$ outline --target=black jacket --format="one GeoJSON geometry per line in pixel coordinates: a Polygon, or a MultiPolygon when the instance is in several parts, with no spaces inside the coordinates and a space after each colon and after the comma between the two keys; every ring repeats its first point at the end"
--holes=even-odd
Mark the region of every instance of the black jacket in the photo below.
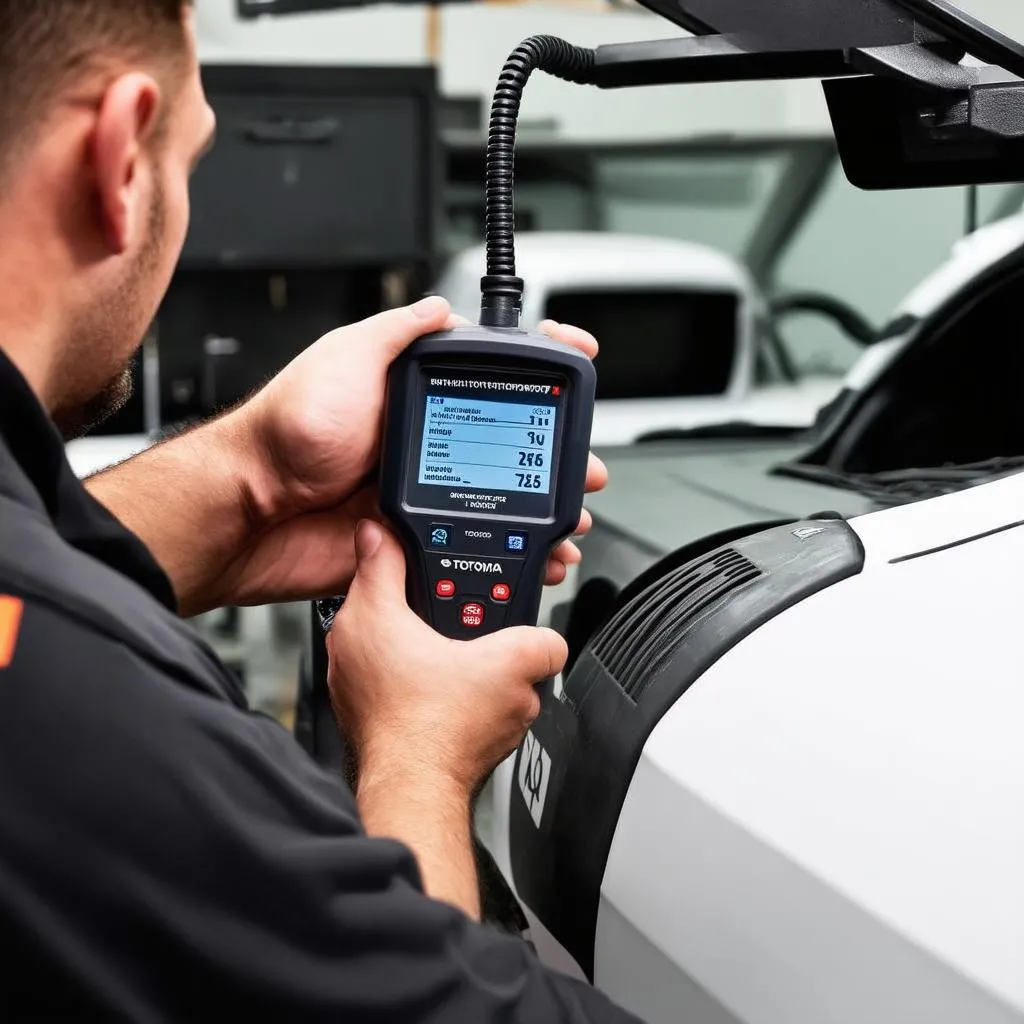
{"type": "Polygon", "coordinates": [[[196,634],[176,616],[171,585],[143,545],[85,493],[68,466],[59,436],[19,374],[0,352],[0,601],[6,596],[0,648],[0,1019],[100,1019],[141,1021],[524,1022],[626,1021],[627,1017],[592,990],[542,968],[523,943],[471,923],[458,911],[424,897],[415,860],[403,846],[364,835],[352,794],[338,777],[320,770],[277,723],[250,712],[233,678],[196,634]]]}

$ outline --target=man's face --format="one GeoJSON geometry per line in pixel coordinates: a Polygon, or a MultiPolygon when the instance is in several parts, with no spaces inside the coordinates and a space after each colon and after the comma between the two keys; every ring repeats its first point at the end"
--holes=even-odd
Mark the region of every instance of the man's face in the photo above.
{"type": "Polygon", "coordinates": [[[131,245],[107,264],[76,316],[68,349],[75,363],[65,372],[61,400],[51,414],[65,437],[78,436],[119,410],[132,394],[131,364],[168,288],[187,233],[190,210],[188,186],[191,173],[212,142],[215,120],[203,91],[196,51],[193,15],[188,12],[188,54],[184,81],[165,85],[166,110],[162,129],[139,158],[135,215],[141,227],[131,245]]]}

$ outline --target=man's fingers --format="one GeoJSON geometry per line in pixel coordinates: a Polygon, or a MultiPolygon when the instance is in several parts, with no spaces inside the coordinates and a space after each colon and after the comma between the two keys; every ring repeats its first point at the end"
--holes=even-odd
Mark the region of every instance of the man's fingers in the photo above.
{"type": "MultiPolygon", "coordinates": [[[[545,586],[555,586],[561,583],[566,579],[568,566],[580,564],[584,558],[578,546],[570,540],[565,540],[555,548],[547,565],[545,575],[545,586]]],[[[591,524],[589,513],[584,512],[577,536],[589,531],[591,524]]]]}
{"type": "Polygon", "coordinates": [[[552,559],[565,565],[574,565],[579,564],[582,560],[582,553],[575,543],[569,540],[561,542],[553,552],[552,559]]]}
{"type": "Polygon", "coordinates": [[[558,674],[564,666],[568,658],[568,648],[564,639],[552,629],[533,627],[511,627],[474,642],[482,648],[489,647],[493,650],[481,664],[510,666],[507,670],[533,685],[558,674]]]}
{"type": "Polygon", "coordinates": [[[589,458],[585,489],[587,493],[593,493],[604,489],[607,485],[609,478],[608,469],[600,458],[591,453],[589,458]]]}
{"type": "Polygon", "coordinates": [[[366,600],[375,605],[405,605],[406,562],[402,549],[396,538],[380,524],[371,520],[363,520],[356,526],[355,547],[357,564],[356,573],[349,594],[349,599],[357,601],[366,600]]]}
{"type": "Polygon", "coordinates": [[[445,329],[451,315],[450,304],[441,296],[430,296],[412,305],[389,310],[358,323],[331,333],[328,337],[348,345],[368,345],[381,354],[385,360],[389,364],[416,339],[422,335],[445,329]]]}
{"type": "Polygon", "coordinates": [[[567,566],[579,564],[583,558],[581,551],[573,542],[567,540],[562,542],[553,552],[546,569],[544,582],[546,586],[555,586],[563,582],[567,575],[567,566]]]}
{"type": "Polygon", "coordinates": [[[593,518],[589,511],[585,509],[582,512],[580,520],[576,530],[574,536],[578,537],[582,537],[591,531],[593,524],[593,518]]]}
{"type": "Polygon", "coordinates": [[[599,350],[599,344],[592,334],[582,329],[570,325],[560,324],[552,320],[543,320],[537,329],[555,340],[579,349],[592,359],[597,357],[599,350]]]}
{"type": "Polygon", "coordinates": [[[545,573],[544,585],[551,587],[559,585],[564,582],[567,576],[567,569],[564,563],[552,560],[548,562],[545,573]]]}

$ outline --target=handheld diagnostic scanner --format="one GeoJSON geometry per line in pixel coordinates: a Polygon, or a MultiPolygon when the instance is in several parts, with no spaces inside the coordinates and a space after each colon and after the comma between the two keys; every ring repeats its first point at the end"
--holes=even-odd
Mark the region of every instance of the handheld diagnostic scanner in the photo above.
{"type": "Polygon", "coordinates": [[[597,378],[589,358],[573,348],[519,328],[524,282],[515,275],[513,189],[512,184],[516,123],[523,87],[535,67],[577,83],[590,80],[595,55],[553,37],[537,36],[522,42],[505,64],[494,99],[488,143],[486,207],[487,274],[482,280],[481,324],[419,338],[392,366],[389,376],[381,478],[381,507],[402,539],[408,566],[408,596],[413,609],[438,631],[452,638],[471,638],[511,625],[536,624],[546,566],[553,548],[576,529],[582,510],[597,378]]]}
{"type": "Polygon", "coordinates": [[[393,366],[389,383],[381,492],[382,509],[399,532],[407,556],[409,604],[435,629],[452,638],[468,638],[508,626],[536,623],[547,561],[554,545],[575,531],[582,509],[595,395],[595,370],[586,355],[536,334],[483,327],[466,327],[422,338],[393,366]]]}

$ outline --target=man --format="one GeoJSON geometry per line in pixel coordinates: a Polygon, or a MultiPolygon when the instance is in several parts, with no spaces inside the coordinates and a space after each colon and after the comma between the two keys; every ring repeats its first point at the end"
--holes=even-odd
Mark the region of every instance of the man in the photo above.
{"type": "MultiPolygon", "coordinates": [[[[0,0],[0,659],[0,1017],[7,1019],[430,1021],[620,1021],[626,1017],[591,989],[545,971],[522,943],[480,927],[469,827],[470,796],[483,776],[515,746],[538,711],[534,683],[561,668],[566,648],[549,630],[517,629],[470,643],[451,642],[428,629],[404,604],[404,561],[393,537],[376,520],[372,481],[387,366],[414,338],[448,323],[448,306],[437,298],[326,336],[243,407],[88,483],[89,494],[70,474],[58,430],[71,436],[124,401],[127,360],[158,306],[187,231],[187,176],[212,136],[213,118],[201,92],[190,13],[179,0],[0,0]],[[279,726],[250,712],[224,668],[174,612],[337,592],[350,594],[330,636],[333,696],[359,756],[358,793],[313,765],[279,726]]],[[[555,553],[548,580],[557,581],[579,552],[569,543],[555,553]]],[[[560,338],[594,353],[594,340],[570,328],[552,328],[560,338]]],[[[602,485],[604,469],[594,462],[589,487],[602,485]]]]}

